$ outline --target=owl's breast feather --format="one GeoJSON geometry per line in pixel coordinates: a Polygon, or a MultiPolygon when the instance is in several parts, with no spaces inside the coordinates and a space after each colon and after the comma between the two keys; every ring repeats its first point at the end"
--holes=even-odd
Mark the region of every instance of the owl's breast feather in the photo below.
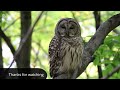
{"type": "Polygon", "coordinates": [[[63,38],[63,41],[67,42],[70,46],[75,47],[79,46],[81,41],[82,41],[81,37],[75,37],[71,38],[63,38]]]}
{"type": "Polygon", "coordinates": [[[82,53],[83,52],[81,47],[81,43],[77,41],[73,41],[69,40],[71,41],[67,40],[69,41],[64,41],[60,44],[63,44],[61,45],[61,49],[60,53],[62,58],[61,58],[63,62],[62,67],[61,65],[60,71],[66,72],[70,72],[75,70],[75,69],[81,61],[81,57],[82,53]],[[73,46],[74,45],[76,46],[73,46]]]}

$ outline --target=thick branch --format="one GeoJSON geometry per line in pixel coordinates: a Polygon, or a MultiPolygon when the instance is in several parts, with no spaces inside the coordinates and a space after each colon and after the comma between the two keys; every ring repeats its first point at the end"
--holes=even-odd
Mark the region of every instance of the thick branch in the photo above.
{"type": "Polygon", "coordinates": [[[99,28],[98,27],[97,31],[94,36],[90,39],[85,48],[85,50],[88,50],[89,54],[92,55],[93,55],[93,53],[97,50],[95,49],[99,49],[98,48],[104,40],[105,38],[108,34],[108,33],[118,26],[120,25],[120,14],[116,14],[118,15],[115,15],[109,19],[105,22],[101,24],[99,28]]]}
{"type": "MultiPolygon", "coordinates": [[[[86,45],[84,51],[82,62],[82,66],[80,63],[78,70],[77,68],[74,74],[76,76],[73,78],[77,78],[80,74],[82,74],[86,68],[92,60],[92,56],[94,53],[99,47],[103,42],[105,38],[108,34],[108,33],[118,26],[120,25],[120,14],[116,14],[118,15],[115,15],[108,19],[108,20],[101,24],[99,28],[98,28],[96,32],[86,45]]],[[[65,76],[67,75],[63,75],[63,76],[58,79],[61,79],[67,77],[65,76]]]]}
{"type": "Polygon", "coordinates": [[[4,39],[11,51],[14,56],[15,50],[10,40],[0,28],[0,36],[4,39]]]}
{"type": "Polygon", "coordinates": [[[120,65],[118,65],[114,70],[113,68],[113,72],[112,70],[108,75],[101,78],[102,79],[107,79],[115,73],[120,70],[120,65]]]}
{"type": "Polygon", "coordinates": [[[77,76],[78,76],[84,72],[84,71],[88,65],[92,60],[92,56],[94,53],[99,47],[101,45],[108,34],[110,32],[115,28],[120,25],[120,14],[116,14],[118,15],[115,15],[110,18],[106,21],[99,26],[101,27],[99,27],[94,35],[89,41],[86,45],[85,47],[84,54],[82,62],[83,62],[82,66],[80,66],[78,71],[77,76]]]}

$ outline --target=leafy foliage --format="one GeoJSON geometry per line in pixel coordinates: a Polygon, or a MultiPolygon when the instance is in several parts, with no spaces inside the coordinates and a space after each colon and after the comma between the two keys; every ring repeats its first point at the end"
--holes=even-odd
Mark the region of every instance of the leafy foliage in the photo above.
{"type": "MultiPolygon", "coordinates": [[[[110,72],[117,66],[120,64],[120,35],[117,36],[109,35],[105,40],[103,45],[101,46],[100,47],[97,51],[96,50],[95,57],[96,57],[94,61],[94,65],[102,65],[103,67],[102,66],[103,72],[103,74],[106,75],[110,72]],[[102,62],[99,62],[100,61],[102,62]]],[[[114,75],[110,78],[115,78],[114,75]]],[[[120,73],[118,72],[117,72],[118,74],[120,73]]],[[[120,76],[119,77],[120,79],[120,76]]]]}
{"type": "MultiPolygon", "coordinates": [[[[36,68],[38,67],[44,69],[47,73],[48,77],[46,78],[50,79],[49,72],[49,66],[48,47],[51,39],[54,35],[54,32],[55,26],[59,19],[66,17],[70,17],[75,18],[79,21],[82,31],[82,36],[86,43],[88,41],[95,32],[95,23],[94,18],[93,11],[50,11],[45,11],[45,12],[41,19],[38,23],[33,32],[32,36],[31,63],[31,68],[36,68]]],[[[108,74],[112,70],[119,64],[120,64],[120,35],[112,32],[105,38],[104,42],[94,54],[95,58],[94,62],[89,65],[84,73],[79,77],[77,78],[97,78],[97,74],[96,65],[102,65],[102,68],[104,76],[108,74]]],[[[20,19],[17,20],[17,21],[6,30],[4,32],[10,39],[16,50],[19,45],[20,41],[20,31],[21,27],[20,23],[20,19]]],[[[1,13],[0,11],[0,16],[2,16],[2,22],[0,25],[2,25],[2,30],[3,30],[15,20],[20,17],[20,13],[17,11],[13,11],[5,12],[7,11],[2,11],[1,13]]],[[[6,45],[5,42],[2,43],[3,47],[4,66],[4,67],[8,67],[11,62],[11,61],[13,58],[9,49],[6,45]],[[6,51],[8,51],[7,54],[6,56],[6,51]]],[[[108,18],[118,13],[120,13],[119,11],[101,11],[102,22],[106,21],[108,18]]],[[[32,25],[39,13],[39,11],[32,11],[32,25]]],[[[111,78],[120,78],[120,72],[116,72],[111,78]]],[[[118,27],[117,29],[119,30],[120,28],[118,27]]],[[[12,67],[16,67],[15,65],[12,67]]]]}

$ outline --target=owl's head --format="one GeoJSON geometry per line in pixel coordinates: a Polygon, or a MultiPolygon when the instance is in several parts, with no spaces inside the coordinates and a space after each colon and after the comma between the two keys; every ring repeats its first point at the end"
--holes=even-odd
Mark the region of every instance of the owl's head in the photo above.
{"type": "Polygon", "coordinates": [[[81,34],[80,25],[79,24],[75,19],[71,18],[64,18],[60,20],[59,20],[56,26],[55,33],[55,35],[62,37],[74,37],[82,35],[81,34]]]}

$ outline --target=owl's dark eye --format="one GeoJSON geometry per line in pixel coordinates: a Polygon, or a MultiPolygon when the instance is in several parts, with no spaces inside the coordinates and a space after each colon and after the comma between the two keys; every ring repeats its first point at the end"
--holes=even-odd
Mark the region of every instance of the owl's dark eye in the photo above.
{"type": "Polygon", "coordinates": [[[63,25],[61,25],[61,28],[65,29],[66,27],[63,25]]]}
{"type": "Polygon", "coordinates": [[[72,26],[68,29],[76,29],[74,28],[76,27],[72,26]]]}
{"type": "Polygon", "coordinates": [[[74,29],[74,27],[70,27],[70,29],[74,29]]]}

